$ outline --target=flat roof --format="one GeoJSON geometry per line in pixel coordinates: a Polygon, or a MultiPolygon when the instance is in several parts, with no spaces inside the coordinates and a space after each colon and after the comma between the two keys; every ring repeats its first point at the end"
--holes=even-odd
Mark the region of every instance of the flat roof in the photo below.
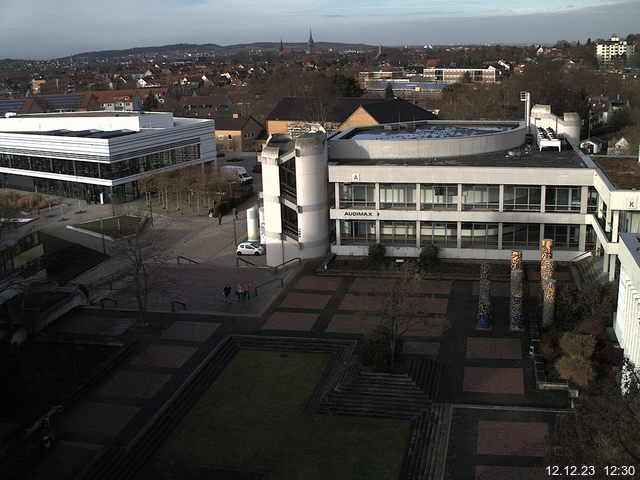
{"type": "Polygon", "coordinates": [[[428,120],[426,121],[404,122],[353,128],[336,137],[336,139],[355,140],[412,140],[469,137],[506,132],[521,127],[518,121],[489,121],[485,122],[477,121],[448,121],[428,120]]]}
{"type": "Polygon", "coordinates": [[[139,132],[133,130],[123,129],[110,131],[106,131],[91,129],[80,131],[73,131],[61,129],[56,130],[36,132],[20,132],[20,134],[39,135],[53,136],[76,137],[91,138],[106,139],[115,138],[128,135],[139,132]]]}
{"type": "Polygon", "coordinates": [[[624,157],[602,156],[590,156],[611,182],[616,189],[627,190],[633,190],[640,189],[640,164],[637,157],[624,157]]]}
{"type": "Polygon", "coordinates": [[[572,148],[560,152],[556,151],[549,151],[527,150],[523,148],[510,150],[513,156],[504,151],[465,156],[439,158],[375,159],[350,159],[328,160],[335,165],[372,165],[379,166],[390,165],[397,166],[401,165],[418,166],[444,166],[483,167],[554,168],[589,168],[572,148]]]}

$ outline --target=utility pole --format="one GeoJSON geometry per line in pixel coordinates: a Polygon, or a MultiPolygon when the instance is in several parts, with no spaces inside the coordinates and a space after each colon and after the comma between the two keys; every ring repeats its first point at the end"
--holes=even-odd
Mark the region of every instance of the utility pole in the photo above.
{"type": "Polygon", "coordinates": [[[237,236],[236,223],[236,219],[234,215],[233,220],[233,228],[234,242],[234,246],[236,246],[238,245],[237,236]]]}
{"type": "Polygon", "coordinates": [[[106,242],[104,232],[103,218],[101,216],[100,221],[101,232],[102,242],[103,252],[106,256],[106,242]]]}

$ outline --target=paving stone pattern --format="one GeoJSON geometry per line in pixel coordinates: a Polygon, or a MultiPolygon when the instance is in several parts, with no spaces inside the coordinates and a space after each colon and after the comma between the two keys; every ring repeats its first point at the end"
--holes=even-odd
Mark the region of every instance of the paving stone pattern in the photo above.
{"type": "Polygon", "coordinates": [[[479,367],[478,367],[465,367],[464,378],[463,391],[470,392],[496,394],[505,394],[524,395],[523,369],[519,368],[479,367]]]}
{"type": "Polygon", "coordinates": [[[547,423],[539,422],[535,423],[525,422],[512,422],[480,420],[477,445],[477,454],[490,455],[529,456],[543,457],[547,451],[549,431],[547,423]]]}
{"type": "Polygon", "coordinates": [[[310,331],[317,320],[319,315],[316,313],[281,312],[280,312],[274,312],[264,325],[262,329],[269,330],[281,330],[285,331],[289,330],[294,331],[310,331]]]}
{"type": "Polygon", "coordinates": [[[480,338],[470,337],[467,341],[467,348],[466,355],[468,359],[474,358],[479,359],[509,359],[518,360],[522,358],[522,351],[521,340],[518,338],[480,338]]]}

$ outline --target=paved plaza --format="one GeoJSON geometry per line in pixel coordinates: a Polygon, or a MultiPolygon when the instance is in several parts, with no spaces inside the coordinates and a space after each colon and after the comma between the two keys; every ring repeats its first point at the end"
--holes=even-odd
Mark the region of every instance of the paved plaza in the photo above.
{"type": "MultiPolygon", "coordinates": [[[[159,288],[152,296],[151,322],[159,326],[153,331],[135,335],[136,318],[133,304],[125,302],[126,292],[111,292],[118,301],[117,309],[84,308],[68,315],[46,329],[50,335],[89,335],[138,341],[124,357],[69,408],[52,419],[58,441],[49,457],[33,469],[29,479],[68,478],[70,472],[79,472],[104,447],[125,447],[156,415],[227,335],[234,333],[283,337],[288,336],[361,340],[381,321],[391,279],[319,274],[313,262],[286,274],[284,288],[275,287],[245,302],[235,298],[229,305],[221,294],[221,286],[249,280],[255,285],[275,278],[268,270],[217,265],[172,265],[163,270],[159,288]],[[188,310],[172,313],[167,305],[171,299],[185,302],[188,310]],[[51,470],[52,459],[64,466],[51,470]],[[64,472],[51,478],[52,471],[64,472]]],[[[445,479],[538,478],[557,410],[567,408],[567,395],[562,392],[541,392],[536,389],[531,362],[527,354],[529,342],[527,334],[509,331],[505,282],[494,282],[492,331],[476,331],[477,282],[472,280],[426,280],[421,280],[407,297],[415,314],[405,338],[404,351],[406,355],[436,359],[444,367],[436,402],[453,405],[453,414],[448,433],[445,479]]],[[[533,303],[535,281],[528,277],[532,292],[524,300],[533,303]]],[[[561,271],[559,277],[569,279],[567,272],[561,271]]]]}

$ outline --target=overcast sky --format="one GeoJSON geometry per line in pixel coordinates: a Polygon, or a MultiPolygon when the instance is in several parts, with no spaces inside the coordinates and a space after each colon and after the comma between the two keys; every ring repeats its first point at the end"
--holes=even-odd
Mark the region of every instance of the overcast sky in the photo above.
{"type": "Polygon", "coordinates": [[[216,43],[222,45],[263,41],[306,42],[310,28],[316,41],[380,44],[389,46],[460,43],[547,43],[562,39],[584,41],[588,38],[608,38],[613,32],[622,36],[640,31],[640,0],[632,0],[446,0],[155,0],[151,3],[126,0],[0,0],[0,58],[55,58],[88,51],[183,43],[216,43]]]}

